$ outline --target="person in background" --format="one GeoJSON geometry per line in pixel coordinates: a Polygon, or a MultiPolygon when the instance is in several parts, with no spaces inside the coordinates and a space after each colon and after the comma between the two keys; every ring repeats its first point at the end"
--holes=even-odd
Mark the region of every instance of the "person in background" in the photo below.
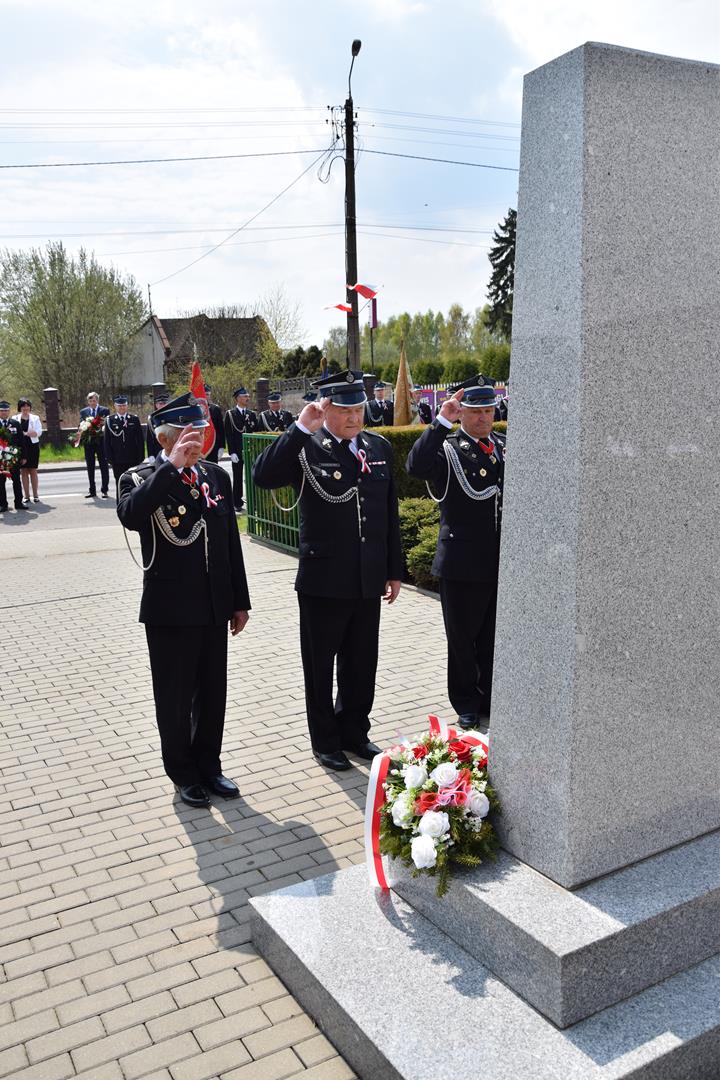
{"type": "MultiPolygon", "coordinates": [[[[11,446],[19,450],[22,458],[23,434],[19,421],[10,415],[10,403],[6,400],[0,400],[0,434],[7,442],[11,446]]],[[[6,491],[6,479],[11,479],[15,510],[23,510],[23,494],[20,473],[20,464],[18,458],[18,464],[7,473],[0,472],[0,512],[8,511],[8,505],[6,491]]]]}
{"type": "Polygon", "coordinates": [[[20,398],[18,402],[18,413],[13,419],[20,424],[23,438],[21,453],[21,478],[25,504],[30,504],[30,488],[32,487],[33,499],[34,503],[39,503],[38,490],[38,476],[37,471],[39,462],[40,442],[40,436],[43,430],[39,416],[31,412],[32,402],[26,398],[20,398]]]}
{"type": "Polygon", "coordinates": [[[210,420],[215,431],[215,440],[213,446],[204,459],[217,464],[220,450],[225,448],[225,431],[223,419],[223,412],[219,405],[212,402],[211,392],[212,390],[211,385],[205,384],[204,388],[208,405],[210,420]]]}
{"type": "Polygon", "coordinates": [[[293,415],[287,410],[282,409],[281,405],[282,401],[282,395],[277,390],[268,395],[269,408],[261,412],[259,418],[259,424],[260,430],[281,432],[287,430],[293,421],[293,415]]]}
{"type": "MultiPolygon", "coordinates": [[[[95,479],[95,461],[96,455],[101,475],[101,498],[108,498],[109,474],[107,459],[105,455],[104,443],[102,437],[87,441],[84,446],[85,459],[89,482],[89,490],[85,498],[93,498],[97,495],[95,479]]],[[[80,410],[80,420],[108,416],[110,412],[109,408],[99,405],[99,395],[94,391],[90,391],[87,395],[87,406],[80,410]]]]}
{"type": "Polygon", "coordinates": [[[431,407],[425,399],[421,398],[422,388],[415,384],[412,389],[412,396],[417,406],[420,423],[427,425],[431,423],[433,418],[431,407]]]}
{"type": "Polygon", "coordinates": [[[243,498],[243,434],[256,431],[258,422],[256,413],[248,408],[249,400],[249,394],[243,385],[233,391],[234,406],[226,412],[224,420],[226,444],[232,463],[233,487],[233,496],[234,506],[237,511],[241,511],[244,505],[243,498]]]}
{"type": "Polygon", "coordinates": [[[121,475],[129,468],[140,463],[144,456],[144,442],[141,424],[138,416],[128,411],[128,398],[121,394],[114,398],[115,413],[106,417],[103,433],[105,455],[112,469],[116,484],[116,499],[118,494],[118,484],[121,475]]]}
{"type": "MultiPolygon", "coordinates": [[[[147,457],[150,462],[154,462],[161,450],[160,444],[158,442],[148,415],[146,427],[146,443],[147,457]]],[[[168,392],[161,392],[153,400],[153,408],[155,412],[170,400],[168,392]]]]}
{"type": "Polygon", "coordinates": [[[386,384],[382,381],[377,381],[374,387],[374,400],[365,402],[365,427],[386,426],[392,426],[394,419],[394,407],[392,402],[385,400],[386,384]]]}

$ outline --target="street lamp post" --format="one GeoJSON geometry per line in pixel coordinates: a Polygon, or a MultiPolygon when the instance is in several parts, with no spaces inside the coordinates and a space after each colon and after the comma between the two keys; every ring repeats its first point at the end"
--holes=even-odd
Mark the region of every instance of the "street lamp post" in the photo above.
{"type": "MultiPolygon", "coordinates": [[[[351,88],[351,79],[354,62],[361,48],[361,40],[355,39],[351,47],[352,59],[348,79],[348,97],[345,103],[345,144],[346,148],[345,165],[345,231],[346,247],[345,258],[346,286],[354,285],[358,282],[356,228],[355,167],[354,140],[354,109],[351,88]]],[[[347,301],[352,310],[347,313],[347,348],[348,368],[359,370],[360,360],[360,342],[357,291],[347,288],[347,301]]]]}

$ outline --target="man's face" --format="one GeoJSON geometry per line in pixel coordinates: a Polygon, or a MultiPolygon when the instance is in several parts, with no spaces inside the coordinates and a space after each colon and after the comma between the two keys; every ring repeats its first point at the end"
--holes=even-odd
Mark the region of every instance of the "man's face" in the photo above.
{"type": "Polygon", "coordinates": [[[376,388],[374,392],[376,400],[381,401],[385,401],[385,389],[383,388],[380,389],[376,388]]]}
{"type": "Polygon", "coordinates": [[[281,401],[270,401],[269,406],[271,411],[279,411],[281,406],[281,401]]]}
{"type": "Polygon", "coordinates": [[[465,407],[462,409],[461,422],[462,426],[468,435],[476,439],[483,439],[487,438],[492,430],[494,419],[494,406],[487,407],[465,407]]]}
{"type": "Polygon", "coordinates": [[[88,407],[92,409],[96,408],[99,400],[97,396],[90,396],[87,400],[88,407]]]}
{"type": "Polygon", "coordinates": [[[364,416],[364,405],[350,406],[340,406],[332,404],[326,413],[325,425],[331,433],[342,439],[354,439],[363,428],[364,416]]]}
{"type": "Polygon", "coordinates": [[[0,420],[5,421],[9,419],[11,412],[10,408],[0,408],[0,420]]]}
{"type": "Polygon", "coordinates": [[[412,392],[412,396],[415,402],[418,403],[420,402],[422,392],[419,390],[413,390],[412,392]]]}
{"type": "Polygon", "coordinates": [[[238,407],[242,409],[247,407],[249,400],[249,395],[238,395],[235,400],[238,407]]]}
{"type": "Polygon", "coordinates": [[[128,404],[116,404],[115,406],[117,414],[121,416],[126,414],[129,408],[128,404]]]}
{"type": "Polygon", "coordinates": [[[205,392],[206,399],[208,403],[208,404],[212,402],[212,395],[211,391],[207,390],[205,392]]]}

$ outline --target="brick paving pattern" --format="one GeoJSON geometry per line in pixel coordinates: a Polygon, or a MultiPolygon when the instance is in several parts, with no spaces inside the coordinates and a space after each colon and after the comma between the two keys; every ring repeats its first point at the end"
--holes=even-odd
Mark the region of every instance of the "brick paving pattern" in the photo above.
{"type": "MultiPolygon", "coordinates": [[[[306,732],[293,577],[296,560],[242,539],[254,609],[245,633],[231,640],[223,769],[241,785],[241,800],[215,800],[211,811],[192,810],[177,801],[161,765],[143,628],[137,622],[141,575],[132,563],[114,515],[78,499],[48,500],[44,512],[24,527],[1,528],[0,568],[5,606],[0,642],[3,701],[0,729],[0,1076],[22,1080],[276,1080],[301,1074],[305,1080],[344,1080],[354,1075],[253,948],[248,929],[248,897],[363,861],[362,833],[367,767],[331,776],[313,761],[306,732]],[[17,616],[25,646],[19,656],[17,616]]],[[[407,590],[383,615],[373,737],[383,745],[421,730],[428,711],[452,716],[445,694],[445,650],[440,609],[435,600],[407,590]]]]}

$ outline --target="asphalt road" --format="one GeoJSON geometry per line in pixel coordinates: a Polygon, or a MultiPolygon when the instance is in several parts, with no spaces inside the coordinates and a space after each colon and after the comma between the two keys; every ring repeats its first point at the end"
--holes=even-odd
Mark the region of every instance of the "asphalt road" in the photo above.
{"type": "MultiPolygon", "coordinates": [[[[84,497],[88,490],[87,474],[85,468],[76,468],[67,471],[51,470],[43,472],[41,467],[39,478],[39,493],[41,501],[44,496],[54,498],[64,498],[74,496],[84,497]]],[[[113,503],[115,487],[114,479],[111,473],[109,490],[113,503]]],[[[227,459],[220,463],[229,473],[231,470],[231,462],[227,459]]],[[[96,468],[96,483],[99,491],[100,475],[96,468]]],[[[99,496],[97,501],[102,501],[99,496]]],[[[8,483],[8,493],[10,488],[8,483]]]]}

